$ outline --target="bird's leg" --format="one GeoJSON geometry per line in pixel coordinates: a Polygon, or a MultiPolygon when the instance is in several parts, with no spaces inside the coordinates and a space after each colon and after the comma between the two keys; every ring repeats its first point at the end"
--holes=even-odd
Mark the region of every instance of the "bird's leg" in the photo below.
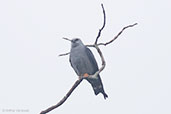
{"type": "Polygon", "coordinates": [[[84,74],[77,77],[79,77],[79,81],[81,79],[89,78],[87,77],[91,76],[87,73],[84,74]]]}
{"type": "Polygon", "coordinates": [[[83,76],[84,79],[89,78],[94,79],[98,79],[97,74],[98,76],[98,72],[94,73],[96,74],[90,75],[87,73],[86,72],[83,76]]]}
{"type": "Polygon", "coordinates": [[[82,79],[90,78],[94,79],[98,79],[97,75],[99,74],[98,70],[95,74],[91,75],[87,74],[89,73],[84,73],[84,74],[79,76],[79,80],[82,79]]]}

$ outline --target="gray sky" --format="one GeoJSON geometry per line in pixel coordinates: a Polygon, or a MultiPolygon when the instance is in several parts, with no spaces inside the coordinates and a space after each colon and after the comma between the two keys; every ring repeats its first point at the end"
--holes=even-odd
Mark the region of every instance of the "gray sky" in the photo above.
{"type": "MultiPolygon", "coordinates": [[[[85,114],[90,113],[105,114],[103,113],[124,114],[171,114],[171,69],[171,44],[170,46],[171,39],[170,31],[171,25],[171,13],[170,0],[131,0],[127,1],[123,0],[84,0],[28,0],[0,0],[0,88],[0,113],[7,114],[7,109],[15,110],[28,110],[28,112],[20,112],[23,114],[36,114],[50,106],[56,104],[65,95],[77,78],[77,77],[70,65],[68,56],[64,57],[58,57],[58,54],[70,51],[70,43],[61,39],[64,37],[72,38],[76,37],[81,38],[85,44],[92,44],[97,36],[98,30],[102,25],[103,21],[103,16],[100,4],[103,3],[106,11],[107,21],[106,26],[101,35],[100,42],[105,42],[111,39],[125,26],[138,22],[137,26],[128,29],[113,43],[106,47],[101,46],[107,65],[105,69],[101,75],[105,90],[109,97],[107,100],[104,100],[102,95],[95,96],[93,91],[90,85],[87,81],[83,81],[66,102],[59,108],[48,114],[54,114],[58,113],[63,114],[71,113],[75,114],[80,113],[85,114]]],[[[101,62],[97,53],[94,49],[93,51],[98,61],[99,66],[101,66],[101,62]]],[[[8,114],[14,114],[14,112],[8,112],[8,114]]]]}

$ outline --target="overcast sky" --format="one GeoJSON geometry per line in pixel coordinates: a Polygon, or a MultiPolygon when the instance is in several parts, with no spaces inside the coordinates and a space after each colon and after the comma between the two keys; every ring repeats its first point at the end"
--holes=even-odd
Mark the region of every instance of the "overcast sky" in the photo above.
{"type": "MultiPolygon", "coordinates": [[[[59,54],[69,52],[70,48],[70,43],[62,39],[62,37],[75,38],[80,38],[86,44],[92,44],[97,36],[98,30],[102,25],[103,21],[103,16],[100,4],[103,3],[105,8],[107,21],[99,42],[105,42],[111,40],[123,27],[137,22],[139,24],[132,28],[128,28],[116,41],[106,47],[102,46],[100,47],[104,55],[107,65],[103,72],[100,74],[103,82],[104,88],[109,97],[106,101],[101,94],[95,97],[93,90],[87,81],[83,81],[62,106],[48,114],[66,114],[70,113],[75,114],[104,114],[108,113],[113,114],[171,114],[171,29],[171,0],[97,0],[0,0],[0,114],[14,114],[18,111],[26,110],[20,114],[36,114],[52,105],[56,104],[67,92],[78,77],[76,75],[69,62],[69,56],[62,57],[58,57],[59,54]]],[[[101,66],[101,62],[96,51],[91,48],[98,62],[98,65],[101,66]]]]}

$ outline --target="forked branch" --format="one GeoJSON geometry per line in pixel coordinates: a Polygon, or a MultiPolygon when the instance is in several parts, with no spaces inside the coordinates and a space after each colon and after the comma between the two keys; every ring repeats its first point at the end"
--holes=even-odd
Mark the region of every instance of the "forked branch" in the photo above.
{"type": "MultiPolygon", "coordinates": [[[[103,6],[103,4],[101,4],[102,10],[103,10],[104,20],[103,25],[101,29],[100,28],[94,44],[92,45],[87,45],[85,46],[92,47],[96,48],[97,51],[100,56],[102,63],[102,65],[100,69],[93,75],[90,75],[87,77],[92,78],[97,78],[97,76],[105,67],[106,63],[102,53],[99,47],[97,46],[103,45],[105,46],[111,43],[119,37],[124,30],[130,27],[132,27],[138,24],[136,23],[132,25],[129,25],[125,27],[111,40],[105,43],[98,43],[98,39],[100,38],[102,30],[104,29],[106,22],[106,17],[105,10],[103,6]]],[[[78,80],[76,81],[72,87],[68,92],[63,98],[63,99],[58,102],[57,104],[52,106],[45,110],[40,113],[41,114],[45,114],[51,111],[56,108],[57,108],[63,104],[68,98],[79,84],[81,83],[84,78],[83,76],[80,76],[78,80]]],[[[67,53],[63,54],[58,55],[60,56],[63,56],[68,55],[71,53],[67,53]]],[[[68,38],[63,38],[66,39],[68,38]]]]}
{"type": "Polygon", "coordinates": [[[101,4],[101,5],[103,12],[104,20],[103,25],[101,29],[99,29],[99,31],[94,44],[97,44],[99,38],[101,34],[101,32],[104,28],[106,23],[106,15],[105,10],[103,6],[103,4],[101,4]]]}
{"type": "Polygon", "coordinates": [[[134,23],[136,24],[129,25],[123,28],[113,39],[105,43],[100,43],[96,45],[100,46],[98,45],[104,45],[105,46],[111,43],[117,39],[122,33],[124,30],[130,27],[132,27],[138,24],[139,23],[134,23]]]}
{"type": "Polygon", "coordinates": [[[98,46],[103,45],[105,46],[111,43],[117,39],[123,32],[124,30],[128,28],[133,27],[139,23],[134,23],[136,24],[129,25],[123,28],[122,29],[113,39],[105,43],[99,43],[91,45],[87,45],[85,46],[91,47],[95,47],[96,44],[98,46]]]}

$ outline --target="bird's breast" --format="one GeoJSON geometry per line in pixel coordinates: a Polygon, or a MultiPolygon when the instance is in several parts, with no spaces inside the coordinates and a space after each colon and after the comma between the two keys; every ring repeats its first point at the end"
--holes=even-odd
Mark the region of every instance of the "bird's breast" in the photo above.
{"type": "Polygon", "coordinates": [[[83,49],[72,49],[70,55],[71,62],[74,67],[74,70],[80,75],[82,75],[86,73],[91,74],[95,73],[93,72],[93,68],[91,67],[93,67],[85,51],[85,48],[81,48],[83,49]]]}

